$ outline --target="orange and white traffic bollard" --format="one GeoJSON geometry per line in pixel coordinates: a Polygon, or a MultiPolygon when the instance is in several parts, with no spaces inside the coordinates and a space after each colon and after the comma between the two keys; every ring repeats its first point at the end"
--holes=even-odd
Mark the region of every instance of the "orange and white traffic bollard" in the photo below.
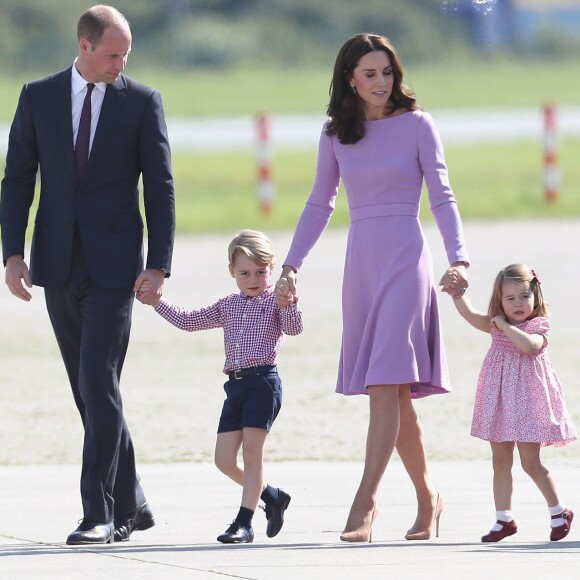
{"type": "Polygon", "coordinates": [[[272,156],[272,150],[270,136],[269,120],[266,114],[262,113],[257,116],[257,134],[258,138],[257,147],[258,175],[258,195],[261,213],[270,213],[273,207],[274,191],[271,168],[272,156]]]}
{"type": "Polygon", "coordinates": [[[544,190],[547,201],[551,203],[557,201],[559,195],[561,183],[561,175],[557,155],[557,137],[556,108],[554,104],[550,103],[544,105],[543,111],[544,117],[544,190]]]}

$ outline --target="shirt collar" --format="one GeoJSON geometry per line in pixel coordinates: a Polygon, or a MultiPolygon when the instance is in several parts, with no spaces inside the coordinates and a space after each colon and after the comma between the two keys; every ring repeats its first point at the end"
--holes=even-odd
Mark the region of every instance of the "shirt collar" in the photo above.
{"type": "Polygon", "coordinates": [[[247,300],[254,300],[259,301],[264,299],[271,295],[273,291],[273,286],[270,286],[267,288],[261,293],[256,296],[253,297],[249,296],[242,292],[240,292],[241,296],[247,300]]]}
{"type": "MultiPolygon", "coordinates": [[[[72,93],[75,95],[81,92],[86,88],[87,82],[81,75],[76,67],[77,58],[75,60],[72,67],[71,85],[72,89],[72,93]]],[[[106,89],[106,83],[100,82],[95,84],[95,87],[104,93],[106,89]]]]}

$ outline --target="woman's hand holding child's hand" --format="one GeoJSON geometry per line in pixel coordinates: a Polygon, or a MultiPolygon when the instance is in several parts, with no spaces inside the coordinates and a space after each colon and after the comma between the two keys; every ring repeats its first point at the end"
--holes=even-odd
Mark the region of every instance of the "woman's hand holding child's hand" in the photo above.
{"type": "Polygon", "coordinates": [[[275,286],[276,302],[278,307],[283,308],[287,307],[295,302],[295,297],[290,290],[290,286],[288,280],[284,278],[280,278],[277,282],[275,286]]]}
{"type": "Polygon", "coordinates": [[[462,264],[456,264],[458,265],[453,265],[448,268],[440,280],[438,285],[442,286],[441,291],[449,294],[454,297],[458,297],[464,294],[469,285],[466,274],[466,267],[462,264]]]}

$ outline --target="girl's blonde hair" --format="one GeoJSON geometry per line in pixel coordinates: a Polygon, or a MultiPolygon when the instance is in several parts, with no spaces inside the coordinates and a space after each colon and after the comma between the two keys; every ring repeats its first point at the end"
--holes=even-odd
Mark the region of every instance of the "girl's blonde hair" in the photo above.
{"type": "Polygon", "coordinates": [[[268,237],[264,233],[254,230],[243,230],[235,236],[228,246],[228,257],[230,266],[233,266],[237,253],[243,253],[253,261],[258,264],[267,264],[270,268],[274,267],[276,260],[272,244],[268,237]]]}
{"type": "Polygon", "coordinates": [[[532,319],[539,316],[548,317],[548,305],[544,300],[541,288],[541,283],[534,271],[524,264],[511,264],[501,270],[496,277],[494,284],[488,311],[488,315],[490,319],[496,316],[501,315],[506,316],[502,306],[502,287],[505,282],[518,283],[518,284],[530,282],[530,290],[534,296],[534,307],[532,313],[528,319],[532,319]]]}

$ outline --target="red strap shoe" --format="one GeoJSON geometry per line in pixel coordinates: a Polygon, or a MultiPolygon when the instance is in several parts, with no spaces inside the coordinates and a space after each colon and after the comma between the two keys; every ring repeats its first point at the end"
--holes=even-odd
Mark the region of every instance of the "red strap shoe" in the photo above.
{"type": "Polygon", "coordinates": [[[483,542],[497,542],[509,536],[514,535],[517,531],[517,526],[515,520],[507,522],[501,520],[497,520],[497,523],[502,526],[502,529],[498,531],[491,531],[487,534],[482,537],[481,540],[483,542]]]}
{"type": "Polygon", "coordinates": [[[560,514],[552,516],[551,519],[555,519],[560,518],[564,519],[564,524],[556,527],[551,528],[550,539],[552,541],[558,541],[566,537],[570,530],[574,514],[571,510],[567,509],[560,514]]]}

